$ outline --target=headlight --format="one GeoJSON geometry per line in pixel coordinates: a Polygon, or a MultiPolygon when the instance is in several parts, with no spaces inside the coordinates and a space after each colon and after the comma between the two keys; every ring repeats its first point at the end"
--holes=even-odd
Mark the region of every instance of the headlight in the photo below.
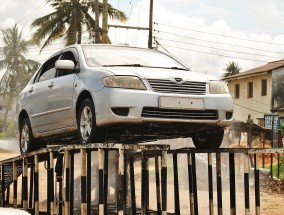
{"type": "Polygon", "coordinates": [[[146,90],[146,88],[142,81],[137,77],[131,76],[110,76],[103,79],[103,82],[106,87],[117,88],[138,89],[141,90],[146,90]]]}
{"type": "Polygon", "coordinates": [[[210,81],[209,84],[209,92],[212,94],[224,94],[229,92],[227,85],[223,82],[219,81],[210,81]]]}

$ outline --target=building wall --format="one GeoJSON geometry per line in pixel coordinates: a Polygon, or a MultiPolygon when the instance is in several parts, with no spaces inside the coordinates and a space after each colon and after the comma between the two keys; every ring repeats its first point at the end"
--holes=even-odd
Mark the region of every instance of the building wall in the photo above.
{"type": "Polygon", "coordinates": [[[257,118],[263,118],[265,113],[271,113],[270,111],[271,107],[272,77],[271,73],[266,73],[268,74],[257,75],[249,77],[232,80],[231,79],[228,83],[229,90],[234,102],[234,119],[246,122],[248,118],[248,115],[251,115],[251,118],[255,124],[258,122],[257,118]],[[262,97],[261,93],[261,79],[267,79],[267,95],[262,97]],[[248,83],[253,81],[253,98],[248,98],[248,83]],[[235,98],[235,87],[236,83],[240,85],[240,93],[239,98],[235,98]]]}

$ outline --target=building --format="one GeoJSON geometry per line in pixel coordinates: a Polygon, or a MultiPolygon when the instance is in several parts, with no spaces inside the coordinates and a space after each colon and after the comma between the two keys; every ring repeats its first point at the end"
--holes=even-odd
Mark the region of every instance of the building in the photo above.
{"type": "Polygon", "coordinates": [[[243,72],[222,79],[227,82],[229,90],[233,99],[234,105],[234,119],[242,121],[246,123],[248,119],[253,122],[257,124],[263,125],[264,114],[271,114],[275,111],[277,114],[279,110],[283,110],[282,112],[279,112],[280,115],[284,116],[284,60],[270,62],[265,65],[243,72]]]}

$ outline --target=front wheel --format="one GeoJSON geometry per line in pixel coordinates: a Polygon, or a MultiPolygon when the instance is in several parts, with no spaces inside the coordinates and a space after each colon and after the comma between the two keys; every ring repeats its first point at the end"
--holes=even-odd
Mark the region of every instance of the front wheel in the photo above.
{"type": "Polygon", "coordinates": [[[79,135],[80,139],[83,144],[94,142],[100,142],[102,139],[103,134],[100,129],[96,126],[95,109],[92,99],[88,98],[82,102],[78,114],[78,121],[79,135]]]}
{"type": "Polygon", "coordinates": [[[20,129],[20,138],[19,143],[20,149],[20,153],[23,154],[33,151],[40,148],[40,145],[37,145],[36,142],[35,138],[33,136],[32,130],[29,119],[27,118],[26,118],[22,121],[20,129]]]}
{"type": "Polygon", "coordinates": [[[214,128],[210,129],[202,131],[195,133],[192,137],[193,143],[197,149],[215,149],[219,148],[222,143],[223,138],[224,134],[224,129],[222,128],[214,128]]]}

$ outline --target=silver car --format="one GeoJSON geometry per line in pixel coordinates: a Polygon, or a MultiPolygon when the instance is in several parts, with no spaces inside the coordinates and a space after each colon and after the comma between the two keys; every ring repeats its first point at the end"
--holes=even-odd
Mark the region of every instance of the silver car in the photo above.
{"type": "Polygon", "coordinates": [[[221,82],[218,78],[203,74],[190,71],[186,66],[164,53],[157,50],[131,47],[108,45],[75,45],[66,48],[50,57],[34,75],[20,94],[17,104],[15,120],[18,133],[21,153],[25,153],[43,147],[46,142],[64,141],[69,143],[76,142],[86,143],[95,142],[109,142],[132,143],[182,137],[192,137],[194,143],[197,148],[218,148],[222,141],[225,127],[230,126],[233,114],[233,103],[225,83],[221,82]]]}

